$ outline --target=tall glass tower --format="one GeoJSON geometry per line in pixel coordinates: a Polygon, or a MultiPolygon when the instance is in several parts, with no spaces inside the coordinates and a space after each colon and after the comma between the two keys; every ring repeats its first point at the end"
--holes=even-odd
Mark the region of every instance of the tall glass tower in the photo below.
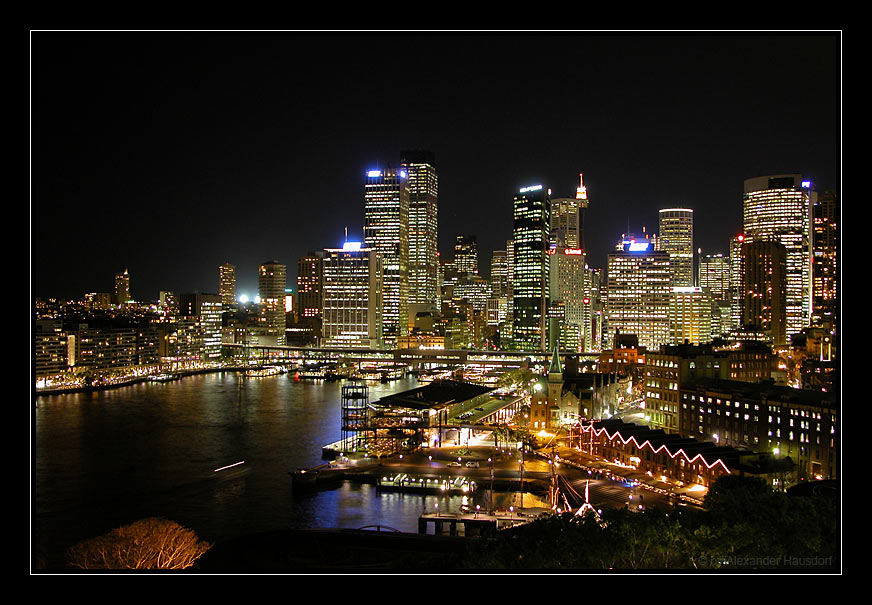
{"type": "Polygon", "coordinates": [[[285,344],[285,292],[287,277],[287,266],[275,260],[270,260],[260,265],[258,271],[258,291],[260,299],[261,313],[261,319],[266,329],[262,332],[267,343],[281,346],[285,344]]]}
{"type": "Polygon", "coordinates": [[[787,340],[809,326],[811,313],[812,237],[811,226],[812,206],[817,196],[811,189],[811,183],[803,182],[800,174],[785,174],[758,177],[745,180],[743,201],[744,233],[746,241],[773,241],[781,243],[786,248],[787,262],[786,286],[787,290],[786,310],[787,340]]]}
{"type": "Polygon", "coordinates": [[[388,348],[397,348],[399,338],[408,334],[409,276],[409,196],[408,171],[402,168],[398,170],[389,167],[383,170],[371,170],[366,173],[364,237],[365,246],[381,257],[383,265],[383,345],[388,348]]]}
{"type": "Polygon", "coordinates": [[[668,208],[659,210],[659,250],[668,252],[670,259],[672,287],[694,287],[693,254],[693,210],[685,208],[668,208]]]}
{"type": "Polygon", "coordinates": [[[549,296],[550,267],[549,258],[551,222],[551,193],[540,184],[520,189],[513,199],[513,273],[512,277],[513,299],[513,338],[516,350],[527,351],[547,351],[547,313],[550,301],[549,296]]]}
{"type": "Polygon", "coordinates": [[[437,300],[438,267],[438,177],[436,169],[435,156],[432,152],[421,150],[402,151],[401,168],[407,173],[409,194],[409,302],[416,304],[435,304],[437,300]]]}

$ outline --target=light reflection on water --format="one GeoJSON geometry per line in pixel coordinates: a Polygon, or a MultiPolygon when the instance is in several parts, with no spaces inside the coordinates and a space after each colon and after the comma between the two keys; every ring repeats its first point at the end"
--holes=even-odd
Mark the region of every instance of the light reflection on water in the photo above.
{"type": "MultiPolygon", "coordinates": [[[[389,493],[377,494],[374,486],[347,481],[334,489],[294,496],[288,471],[322,465],[321,447],[340,439],[341,382],[296,382],[287,375],[244,380],[234,372],[190,376],[176,382],[140,384],[108,391],[39,397],[34,412],[32,498],[33,553],[36,560],[60,565],[64,549],[79,540],[102,534],[113,528],[149,516],[166,517],[196,531],[201,538],[213,542],[250,533],[289,528],[357,528],[378,524],[406,532],[416,532],[419,514],[436,510],[459,510],[462,498],[389,493]],[[244,460],[245,465],[215,477],[213,469],[244,460]]],[[[370,400],[417,386],[415,379],[370,386],[370,400]]]]}

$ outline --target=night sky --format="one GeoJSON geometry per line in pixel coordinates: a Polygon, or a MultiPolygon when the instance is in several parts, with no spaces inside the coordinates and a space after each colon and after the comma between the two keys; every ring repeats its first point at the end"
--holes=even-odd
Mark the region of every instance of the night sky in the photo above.
{"type": "Polygon", "coordinates": [[[695,209],[695,245],[707,253],[728,253],[729,238],[740,231],[743,180],[764,174],[801,173],[820,190],[841,187],[841,40],[839,32],[659,33],[386,33],[58,32],[31,33],[31,296],[79,299],[86,292],[112,292],[114,273],[128,268],[135,300],[156,300],[160,290],[218,292],[218,265],[228,261],[236,266],[238,293],[256,294],[258,264],[275,258],[288,266],[289,286],[295,286],[296,262],[307,251],[342,245],[346,226],[351,239],[362,239],[364,171],[398,162],[403,149],[433,150],[439,174],[439,237],[441,254],[451,257],[456,234],[476,234],[486,275],[492,253],[511,237],[512,196],[520,187],[542,183],[557,196],[574,196],[578,173],[583,171],[591,202],[584,223],[591,265],[605,268],[606,256],[623,232],[657,231],[657,210],[684,205],[695,209]]]}

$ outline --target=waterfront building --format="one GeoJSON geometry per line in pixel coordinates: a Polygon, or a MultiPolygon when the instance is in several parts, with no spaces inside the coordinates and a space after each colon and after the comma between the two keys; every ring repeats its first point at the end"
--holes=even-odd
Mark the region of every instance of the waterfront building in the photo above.
{"type": "Polygon", "coordinates": [[[682,434],[712,440],[719,444],[749,447],[756,450],[770,452],[780,458],[790,458],[797,466],[799,480],[837,479],[839,443],[839,399],[837,394],[787,387],[765,382],[752,383],[708,378],[699,378],[680,387],[682,434]]]}
{"type": "Polygon", "coordinates": [[[523,351],[545,351],[547,344],[547,310],[550,302],[548,294],[550,264],[547,256],[550,245],[550,191],[539,184],[520,189],[513,199],[513,248],[514,252],[512,278],[513,340],[515,349],[523,351]]]}
{"type": "Polygon", "coordinates": [[[401,169],[406,171],[408,178],[409,200],[409,302],[420,304],[437,304],[438,272],[438,176],[436,168],[435,156],[431,151],[417,150],[402,151],[401,169]]]}
{"type": "Polygon", "coordinates": [[[817,193],[811,189],[811,183],[803,180],[799,173],[758,177],[745,180],[743,210],[745,239],[753,241],[776,241],[785,247],[786,257],[786,338],[798,334],[810,324],[812,291],[811,284],[812,260],[812,239],[811,222],[812,208],[817,199],[817,193]]]}
{"type": "Polygon", "coordinates": [[[324,251],[313,251],[298,259],[297,286],[297,311],[298,321],[308,320],[319,323],[322,315],[322,304],[324,280],[323,273],[323,260],[325,255],[324,251]]]}
{"type": "Polygon", "coordinates": [[[384,281],[381,256],[374,249],[362,247],[358,242],[346,242],[341,249],[324,249],[323,271],[322,346],[346,348],[381,348],[383,333],[382,318],[384,281]]]}
{"type": "Polygon", "coordinates": [[[193,293],[180,294],[178,298],[179,310],[179,321],[191,330],[190,338],[186,339],[188,347],[182,356],[189,358],[207,362],[218,362],[221,358],[223,297],[216,294],[193,293]]]}
{"type": "Polygon", "coordinates": [[[787,313],[787,294],[788,286],[787,251],[779,241],[754,240],[745,242],[742,247],[743,281],[744,302],[742,326],[752,326],[768,335],[774,345],[787,345],[788,318],[787,313]]]}
{"type": "Polygon", "coordinates": [[[116,305],[123,305],[132,302],[130,284],[130,278],[127,268],[124,271],[115,275],[115,288],[114,292],[116,305]]]}
{"type": "Polygon", "coordinates": [[[381,257],[383,276],[383,290],[381,294],[384,308],[382,317],[383,343],[386,348],[396,348],[399,337],[408,334],[409,274],[409,195],[408,174],[406,169],[397,170],[390,167],[383,170],[371,170],[366,173],[365,188],[365,209],[364,242],[366,248],[375,252],[381,257]]]}
{"type": "Polygon", "coordinates": [[[838,262],[838,233],[839,211],[837,195],[836,191],[826,191],[819,194],[813,205],[813,256],[812,279],[812,310],[811,325],[836,329],[838,322],[839,301],[838,262]]]}
{"type": "Polygon", "coordinates": [[[285,291],[287,284],[287,267],[275,260],[270,260],[260,265],[258,275],[258,291],[260,299],[261,315],[260,319],[261,327],[259,341],[263,344],[270,344],[281,346],[285,345],[285,328],[286,324],[285,307],[285,291]]]}
{"type": "Polygon", "coordinates": [[[219,267],[219,291],[225,310],[233,307],[236,303],[236,277],[235,268],[231,263],[227,262],[219,267]]]}
{"type": "Polygon", "coordinates": [[[694,287],[693,220],[693,210],[686,208],[667,208],[659,210],[659,249],[668,253],[670,261],[671,285],[675,287],[694,287]]]}
{"type": "Polygon", "coordinates": [[[616,246],[616,251],[608,255],[606,303],[606,311],[609,330],[625,334],[636,334],[642,347],[654,350],[670,342],[669,321],[669,309],[671,289],[670,255],[664,251],[654,251],[652,243],[646,239],[626,235],[616,246]]]}
{"type": "Polygon", "coordinates": [[[699,344],[711,341],[712,331],[712,297],[709,291],[696,287],[672,287],[669,305],[670,344],[680,344],[684,343],[699,344]]]}
{"type": "Polygon", "coordinates": [[[63,373],[67,368],[67,335],[60,320],[37,320],[34,325],[34,371],[36,380],[38,381],[63,373]]]}

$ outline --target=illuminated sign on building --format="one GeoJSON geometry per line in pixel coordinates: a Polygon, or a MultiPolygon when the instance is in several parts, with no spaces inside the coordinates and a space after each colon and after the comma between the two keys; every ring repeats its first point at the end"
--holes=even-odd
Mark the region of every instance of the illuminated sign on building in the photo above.
{"type": "Polygon", "coordinates": [[[359,251],[361,248],[361,242],[345,242],[343,246],[343,251],[359,251]]]}
{"type": "Polygon", "coordinates": [[[519,193],[526,193],[532,191],[538,191],[542,189],[542,185],[533,185],[535,186],[531,186],[523,188],[519,190],[519,193]]]}
{"type": "Polygon", "coordinates": [[[372,178],[375,177],[381,177],[383,173],[379,170],[371,170],[367,172],[367,176],[372,178]]]}
{"type": "Polygon", "coordinates": [[[569,255],[581,255],[583,254],[583,250],[581,249],[565,248],[564,250],[564,254],[569,255]]]}

